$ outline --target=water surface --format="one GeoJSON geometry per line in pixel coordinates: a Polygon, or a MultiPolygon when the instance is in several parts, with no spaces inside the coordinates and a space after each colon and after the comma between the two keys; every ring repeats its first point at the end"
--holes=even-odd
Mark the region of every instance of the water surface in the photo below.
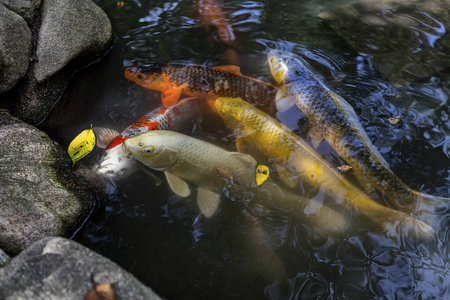
{"type": "MultiPolygon", "coordinates": [[[[426,241],[418,241],[402,234],[393,239],[354,211],[348,213],[349,227],[331,236],[307,226],[298,215],[273,211],[263,216],[238,201],[224,199],[217,214],[210,220],[200,216],[194,194],[184,199],[171,192],[162,173],[154,172],[164,182],[158,187],[142,170],[123,180],[108,181],[108,196],[73,239],[110,258],[166,299],[386,299],[449,298],[449,229],[448,206],[444,205],[434,215],[439,225],[436,237],[426,241]]],[[[396,87],[380,76],[366,56],[357,53],[334,32],[316,17],[320,13],[351,1],[272,1],[226,1],[223,6],[235,30],[236,40],[234,47],[242,73],[273,83],[266,61],[266,53],[271,49],[284,49],[304,56],[329,81],[331,86],[353,106],[369,136],[392,167],[393,171],[412,188],[429,194],[450,197],[450,107],[448,102],[450,75],[448,69],[422,81],[396,87]],[[401,122],[393,126],[386,119],[401,115],[401,122]]],[[[154,62],[196,63],[210,66],[228,63],[223,54],[229,46],[220,41],[215,30],[204,28],[195,17],[191,1],[127,1],[120,9],[114,1],[97,0],[97,4],[105,10],[112,22],[115,38],[114,47],[100,62],[77,73],[42,127],[65,147],[80,132],[90,126],[108,126],[120,131],[139,117],[160,105],[160,95],[126,80],[122,74],[126,67],[154,62]]],[[[193,121],[183,132],[213,143],[235,152],[234,137],[217,117],[209,115],[193,121]]],[[[276,116],[302,137],[307,138],[307,120],[296,108],[276,116]]],[[[338,165],[344,162],[323,142],[318,150],[331,164],[338,165]]],[[[100,158],[101,150],[97,149],[82,163],[91,167],[100,158]]],[[[350,180],[356,180],[350,172],[347,176],[350,180]]]]}

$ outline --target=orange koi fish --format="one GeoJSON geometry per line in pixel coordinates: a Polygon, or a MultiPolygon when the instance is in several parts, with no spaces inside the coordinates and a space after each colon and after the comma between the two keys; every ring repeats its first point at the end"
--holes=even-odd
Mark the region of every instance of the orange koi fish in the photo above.
{"type": "Polygon", "coordinates": [[[194,8],[197,13],[199,21],[205,26],[210,25],[214,26],[217,30],[219,35],[220,40],[230,45],[235,40],[235,36],[232,27],[222,9],[220,4],[214,0],[200,0],[195,3],[194,8]]]}
{"type": "Polygon", "coordinates": [[[197,65],[169,64],[152,64],[145,67],[133,67],[125,69],[125,77],[130,80],[150,89],[162,92],[162,101],[166,108],[176,104],[181,94],[214,100],[218,97],[239,97],[251,103],[262,107],[266,107],[274,102],[275,96],[277,91],[277,87],[273,85],[241,74],[239,67],[231,65],[212,67],[197,65]]]}

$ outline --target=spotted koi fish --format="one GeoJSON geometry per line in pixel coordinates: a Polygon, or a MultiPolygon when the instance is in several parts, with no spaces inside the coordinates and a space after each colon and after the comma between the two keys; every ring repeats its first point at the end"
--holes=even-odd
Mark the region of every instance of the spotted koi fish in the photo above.
{"type": "Polygon", "coordinates": [[[311,128],[311,135],[313,143],[317,144],[323,137],[333,148],[353,169],[362,183],[370,189],[374,187],[388,197],[392,206],[407,213],[422,210],[429,210],[443,201],[448,202],[446,198],[428,195],[411,189],[391,170],[389,165],[371,141],[360,122],[352,106],[344,99],[329,88],[323,78],[303,59],[288,52],[273,50],[268,53],[268,59],[272,74],[275,80],[281,84],[277,97],[278,101],[291,102],[291,106],[296,104],[307,117],[311,128]]]}
{"type": "Polygon", "coordinates": [[[238,97],[258,106],[266,107],[272,104],[277,91],[277,87],[273,85],[241,74],[239,67],[231,65],[214,67],[195,65],[171,64],[152,64],[145,67],[132,67],[125,70],[125,77],[130,80],[137,83],[142,86],[150,89],[162,92],[162,101],[166,108],[176,104],[181,94],[214,100],[218,97],[238,97]]]}
{"type": "Polygon", "coordinates": [[[98,173],[113,178],[122,177],[131,170],[134,164],[134,159],[128,156],[123,152],[122,147],[123,142],[129,137],[137,135],[148,131],[157,130],[171,130],[178,131],[182,130],[189,121],[194,120],[199,117],[204,110],[204,101],[198,98],[193,97],[184,100],[169,108],[164,107],[160,107],[148,113],[144,116],[137,120],[120,133],[112,129],[100,127],[93,128],[97,136],[97,145],[102,148],[105,148],[104,154],[94,169],[98,173]]]}

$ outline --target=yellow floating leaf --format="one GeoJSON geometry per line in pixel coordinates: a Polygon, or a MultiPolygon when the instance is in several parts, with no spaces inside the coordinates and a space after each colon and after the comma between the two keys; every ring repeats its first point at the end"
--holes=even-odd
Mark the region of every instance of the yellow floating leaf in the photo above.
{"type": "Polygon", "coordinates": [[[94,147],[96,143],[96,139],[91,125],[91,129],[85,130],[78,135],[70,144],[67,151],[72,160],[74,165],[78,160],[84,157],[91,152],[94,147]]]}
{"type": "Polygon", "coordinates": [[[106,282],[106,283],[99,285],[94,285],[94,288],[85,296],[84,300],[115,300],[115,294],[113,290],[110,282],[106,282]]]}
{"type": "Polygon", "coordinates": [[[266,181],[269,176],[269,169],[267,166],[263,165],[258,165],[256,169],[256,181],[259,187],[265,181],[266,181]]]}
{"type": "Polygon", "coordinates": [[[352,169],[352,167],[348,165],[344,165],[337,167],[338,170],[344,173],[345,172],[350,171],[348,170],[352,169]]]}
{"type": "Polygon", "coordinates": [[[117,6],[120,8],[124,6],[124,2],[123,1],[119,1],[118,3],[117,1],[117,6]]]}
{"type": "Polygon", "coordinates": [[[394,125],[398,123],[399,123],[400,119],[401,121],[401,116],[395,116],[397,117],[392,117],[388,119],[390,123],[394,125]]]}

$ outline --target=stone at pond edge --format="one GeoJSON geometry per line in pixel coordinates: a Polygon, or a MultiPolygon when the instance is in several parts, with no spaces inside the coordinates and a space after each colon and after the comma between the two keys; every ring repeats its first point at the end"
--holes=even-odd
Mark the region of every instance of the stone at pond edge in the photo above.
{"type": "Polygon", "coordinates": [[[32,35],[24,19],[1,4],[0,5],[0,93],[6,92],[14,87],[19,80],[26,74],[28,67],[31,54],[32,40],[32,35]]]}
{"type": "Polygon", "coordinates": [[[0,270],[0,299],[84,299],[85,295],[93,288],[92,278],[97,285],[110,282],[117,299],[156,300],[160,299],[152,290],[141,283],[133,276],[109,260],[75,242],[62,238],[46,238],[35,243],[16,257],[12,259],[10,263],[0,270]]]}
{"type": "Polygon", "coordinates": [[[42,82],[54,75],[70,62],[77,59],[81,56],[97,55],[105,51],[110,42],[112,37],[110,21],[104,12],[95,4],[90,0],[68,0],[64,1],[56,0],[45,0],[42,9],[42,21],[37,44],[37,61],[34,72],[37,81],[42,82]]]}
{"type": "Polygon", "coordinates": [[[388,79],[394,83],[400,84],[425,78],[438,71],[450,66],[450,38],[447,33],[450,29],[450,0],[445,0],[361,0],[318,15],[323,19],[358,52],[371,55],[379,70],[388,79]]]}
{"type": "Polygon", "coordinates": [[[1,268],[7,264],[10,260],[11,259],[1,248],[0,251],[0,268],[1,268]]]}
{"type": "Polygon", "coordinates": [[[30,124],[38,124],[45,118],[54,104],[61,96],[70,79],[76,71],[99,59],[110,49],[113,39],[110,21],[104,12],[90,0],[70,1],[45,0],[41,6],[42,16],[36,19],[32,27],[36,35],[37,45],[36,55],[38,59],[31,62],[27,73],[12,91],[1,95],[0,107],[6,108],[15,116],[30,124]]]}
{"type": "Polygon", "coordinates": [[[12,254],[18,253],[32,243],[44,237],[54,235],[65,236],[71,233],[80,226],[95,205],[96,197],[85,180],[75,176],[71,170],[71,160],[64,149],[44,133],[12,116],[4,110],[0,110],[0,191],[0,248],[12,254]]]}
{"type": "Polygon", "coordinates": [[[28,24],[31,24],[34,19],[35,12],[39,7],[41,4],[41,0],[0,0],[0,3],[2,3],[8,8],[23,17],[28,24]]]}

